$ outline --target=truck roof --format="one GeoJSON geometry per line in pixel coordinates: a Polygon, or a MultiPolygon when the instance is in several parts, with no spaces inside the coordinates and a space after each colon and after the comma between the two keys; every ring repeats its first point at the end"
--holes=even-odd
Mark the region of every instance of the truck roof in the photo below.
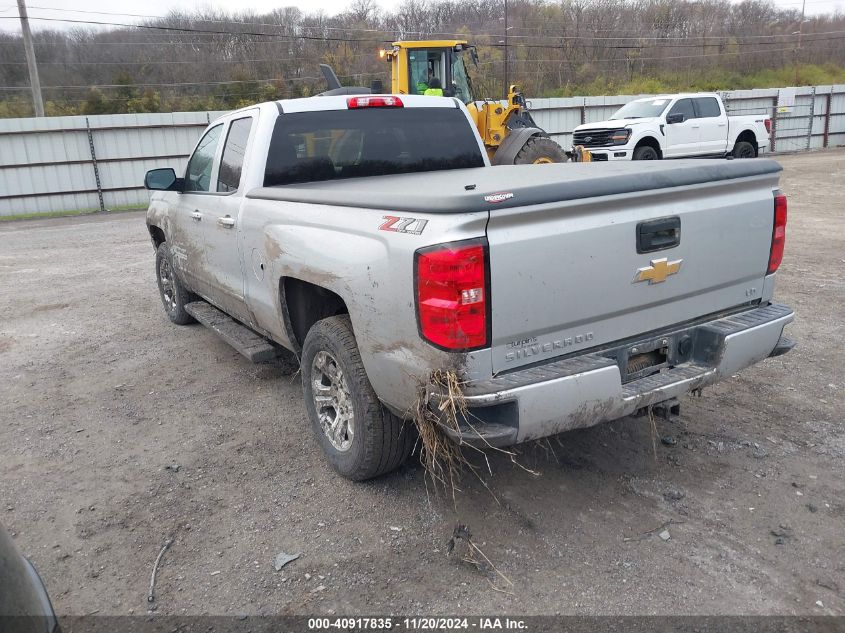
{"type": "Polygon", "coordinates": [[[348,99],[355,97],[394,97],[399,99],[405,108],[460,108],[460,102],[452,97],[442,97],[418,95],[364,94],[357,95],[350,94],[346,95],[337,95],[317,96],[256,103],[221,115],[218,119],[242,112],[257,109],[270,109],[283,113],[342,110],[348,109],[348,99]]]}
{"type": "Polygon", "coordinates": [[[282,100],[275,102],[283,113],[318,111],[343,110],[348,109],[348,100],[355,97],[366,98],[393,97],[400,100],[404,108],[457,108],[459,103],[455,98],[417,95],[401,95],[383,94],[379,95],[367,94],[359,95],[331,95],[282,100]]]}
{"type": "Polygon", "coordinates": [[[656,99],[692,98],[711,97],[720,98],[717,93],[709,92],[700,92],[698,93],[681,93],[663,94],[651,95],[635,99],[634,101],[648,101],[656,99]]]}

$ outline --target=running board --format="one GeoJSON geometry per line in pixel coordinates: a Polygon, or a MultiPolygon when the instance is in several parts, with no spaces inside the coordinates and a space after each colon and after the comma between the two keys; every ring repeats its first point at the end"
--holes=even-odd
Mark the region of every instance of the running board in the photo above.
{"type": "Polygon", "coordinates": [[[274,345],[244,325],[205,301],[195,301],[185,305],[185,310],[200,323],[209,328],[240,353],[254,363],[268,362],[277,358],[282,352],[282,348],[274,345]]]}

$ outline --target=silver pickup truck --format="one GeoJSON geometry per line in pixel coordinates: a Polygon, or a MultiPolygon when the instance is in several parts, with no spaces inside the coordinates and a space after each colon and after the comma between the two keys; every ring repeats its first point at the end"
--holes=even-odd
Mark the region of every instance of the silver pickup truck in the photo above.
{"type": "Polygon", "coordinates": [[[785,246],[786,200],[778,189],[778,164],[770,160],[491,166],[463,103],[444,96],[322,96],[260,104],[225,115],[208,126],[180,177],[171,169],[152,170],[144,181],[153,192],[146,221],[156,252],[156,272],[162,301],[171,320],[179,325],[201,320],[256,362],[273,357],[286,348],[299,358],[306,409],[316,436],[334,469],[357,481],[391,471],[405,460],[414,445],[413,411],[420,401],[436,410],[440,390],[430,379],[438,369],[459,377],[469,412],[456,427],[443,428],[455,441],[506,446],[672,404],[677,397],[793,347],[782,331],[793,318],[792,309],[772,302],[775,276],[785,246]]]}

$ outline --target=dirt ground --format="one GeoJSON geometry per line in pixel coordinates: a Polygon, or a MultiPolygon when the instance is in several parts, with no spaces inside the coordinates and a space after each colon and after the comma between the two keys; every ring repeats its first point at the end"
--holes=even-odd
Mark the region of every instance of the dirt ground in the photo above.
{"type": "Polygon", "coordinates": [[[654,445],[645,419],[626,419],[558,436],[549,448],[524,448],[521,461],[541,473],[537,477],[493,455],[489,485],[498,500],[469,478],[455,500],[428,487],[417,462],[373,482],[355,485],[338,477],[326,466],[306,420],[298,378],[275,365],[252,365],[201,326],[176,327],[165,318],[155,286],[152,251],[140,213],[0,224],[0,520],[42,572],[59,614],[146,614],[151,565],[168,537],[174,542],[162,559],[157,584],[159,614],[468,614],[845,614],[845,307],[845,150],[780,157],[790,213],[786,253],[778,280],[777,299],[796,308],[796,320],[787,332],[800,343],[791,354],[766,361],[683,403],[680,424],[659,423],[659,433],[676,437],[676,446],[654,445]],[[469,525],[480,548],[513,585],[446,556],[446,543],[458,522],[469,525]],[[272,562],[279,551],[302,555],[278,573],[272,562]],[[670,540],[659,539],[660,525],[669,530],[670,540]]]}

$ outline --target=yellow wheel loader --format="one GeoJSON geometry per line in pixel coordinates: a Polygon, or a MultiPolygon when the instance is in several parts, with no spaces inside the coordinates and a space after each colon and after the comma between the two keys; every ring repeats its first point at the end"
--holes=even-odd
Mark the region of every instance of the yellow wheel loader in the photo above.
{"type": "MultiPolygon", "coordinates": [[[[465,62],[465,55],[477,64],[476,47],[463,40],[395,41],[390,48],[381,50],[378,55],[389,63],[391,68],[391,86],[389,92],[393,94],[424,94],[430,87],[439,86],[445,96],[455,97],[465,104],[477,127],[493,164],[537,164],[566,162],[568,158],[563,149],[536,125],[527,108],[525,98],[515,85],[510,85],[506,103],[487,99],[476,100],[465,62]]],[[[330,66],[321,63],[321,68],[329,86],[329,91],[322,94],[348,94],[365,92],[383,92],[379,81],[370,88],[342,87],[330,66]]]]}

